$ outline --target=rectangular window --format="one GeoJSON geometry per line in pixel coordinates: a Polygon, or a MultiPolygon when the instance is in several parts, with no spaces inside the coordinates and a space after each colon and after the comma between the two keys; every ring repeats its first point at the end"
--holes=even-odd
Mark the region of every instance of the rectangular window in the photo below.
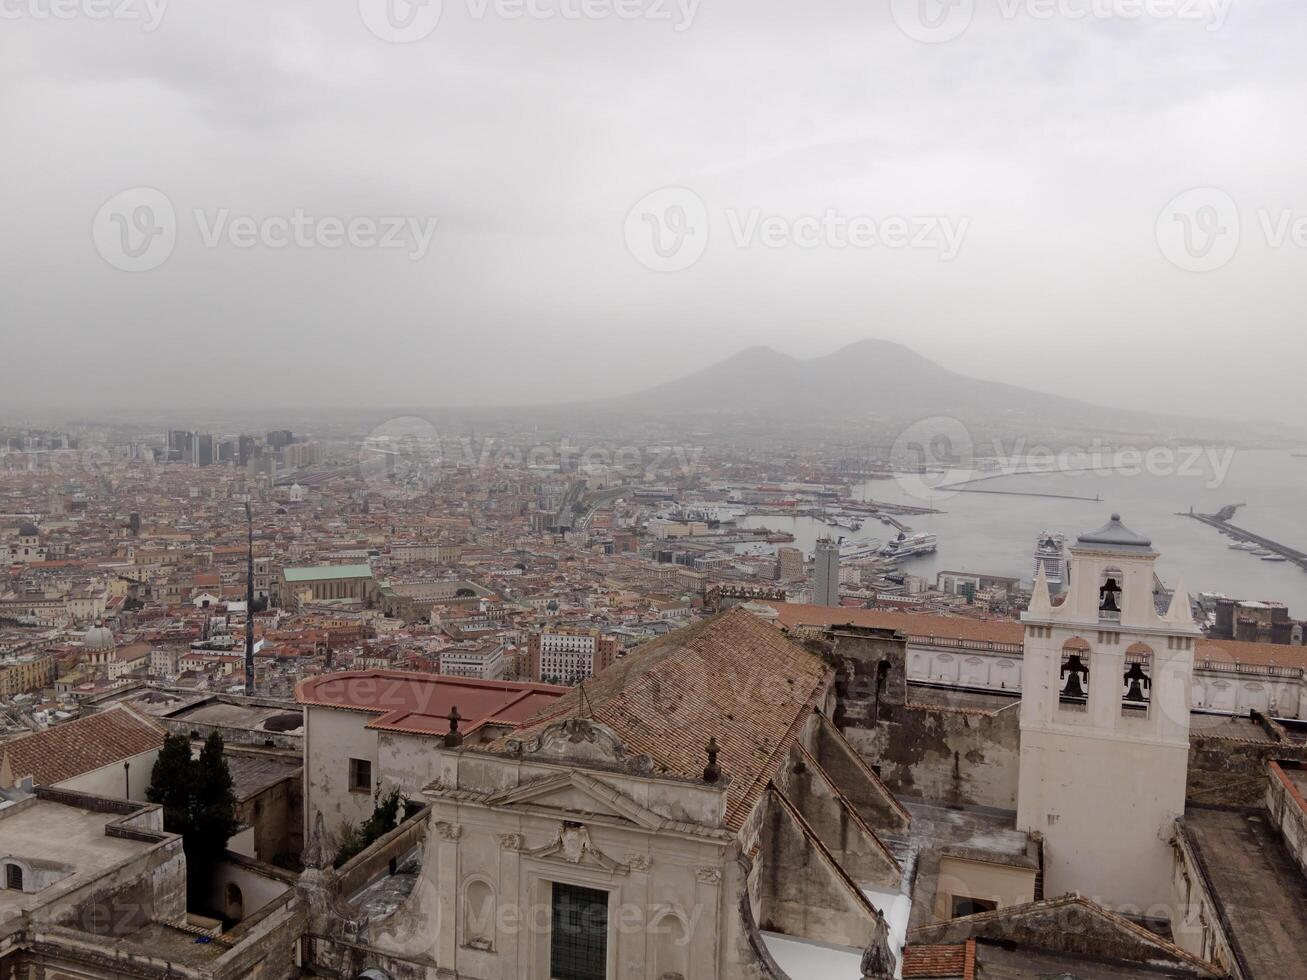
{"type": "Polygon", "coordinates": [[[372,782],[371,761],[351,758],[349,762],[349,787],[351,792],[372,793],[372,782]]]}
{"type": "Polygon", "coordinates": [[[607,980],[608,893],[602,891],[558,883],[552,884],[551,953],[550,980],[607,980]]]}

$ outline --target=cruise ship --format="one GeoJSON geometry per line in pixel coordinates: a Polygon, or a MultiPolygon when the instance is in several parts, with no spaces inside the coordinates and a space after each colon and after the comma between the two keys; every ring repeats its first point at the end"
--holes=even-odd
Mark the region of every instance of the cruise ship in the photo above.
{"type": "Polygon", "coordinates": [[[877,557],[881,554],[884,544],[882,540],[874,537],[864,537],[854,540],[842,540],[840,546],[840,557],[841,561],[857,560],[877,557]]]}
{"type": "Polygon", "coordinates": [[[1042,566],[1052,596],[1058,594],[1066,587],[1067,562],[1065,552],[1065,536],[1059,532],[1043,531],[1038,535],[1034,558],[1034,575],[1036,579],[1042,566]]]}
{"type": "Polygon", "coordinates": [[[882,556],[894,559],[902,559],[935,552],[937,544],[937,535],[926,532],[915,533],[910,535],[900,532],[897,538],[881,550],[882,556]]]}

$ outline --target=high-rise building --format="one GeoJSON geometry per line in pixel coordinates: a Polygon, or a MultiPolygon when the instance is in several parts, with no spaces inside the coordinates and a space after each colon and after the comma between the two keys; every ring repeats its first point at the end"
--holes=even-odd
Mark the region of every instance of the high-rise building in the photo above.
{"type": "Polygon", "coordinates": [[[804,559],[802,549],[786,546],[778,549],[777,554],[777,572],[776,576],[779,581],[795,581],[804,578],[804,559]]]}
{"type": "Polygon", "coordinates": [[[190,450],[193,433],[185,430],[170,430],[167,435],[167,443],[165,459],[169,461],[185,461],[190,450]]]}
{"type": "Polygon", "coordinates": [[[195,435],[194,461],[199,466],[208,466],[214,464],[214,439],[211,433],[195,435]]]}
{"type": "Polygon", "coordinates": [[[291,444],[294,440],[293,433],[289,430],[274,430],[267,433],[266,443],[268,447],[274,450],[280,449],[291,444]]]}
{"type": "Polygon", "coordinates": [[[839,546],[835,541],[828,537],[817,540],[815,551],[815,582],[814,605],[835,606],[840,605],[839,592],[840,577],[839,546]]]}

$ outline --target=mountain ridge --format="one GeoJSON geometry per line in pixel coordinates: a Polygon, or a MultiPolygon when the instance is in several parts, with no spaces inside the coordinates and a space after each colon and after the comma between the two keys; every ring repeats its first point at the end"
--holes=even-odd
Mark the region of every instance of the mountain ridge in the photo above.
{"type": "Polygon", "coordinates": [[[814,417],[856,414],[897,415],[935,412],[981,414],[1045,411],[1071,415],[1111,410],[1054,394],[975,378],[951,371],[902,344],[867,337],[826,355],[803,359],[757,344],[678,378],[633,393],[588,403],[616,411],[646,411],[661,414],[729,413],[794,414],[814,417]]]}

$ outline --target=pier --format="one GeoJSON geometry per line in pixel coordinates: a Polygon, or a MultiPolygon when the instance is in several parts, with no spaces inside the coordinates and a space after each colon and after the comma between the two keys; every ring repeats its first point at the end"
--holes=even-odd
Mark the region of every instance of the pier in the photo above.
{"type": "Polygon", "coordinates": [[[1233,507],[1227,507],[1216,515],[1202,514],[1191,511],[1178,515],[1190,517],[1216,529],[1237,540],[1254,543],[1268,551],[1282,556],[1302,569],[1307,570],[1307,553],[1229,523],[1222,515],[1228,513],[1233,514],[1233,507]]]}
{"type": "MultiPolygon", "coordinates": [[[[937,490],[942,491],[1007,495],[1101,502],[1101,497],[1032,490],[1010,490],[983,488],[977,488],[974,484],[1011,477],[1043,475],[1054,471],[1037,469],[994,473],[975,477],[940,486],[937,490]]],[[[1079,468],[1056,471],[1060,473],[1096,472],[1104,467],[1081,467],[1079,468]]]]}
{"type": "Polygon", "coordinates": [[[1090,497],[1088,496],[1037,491],[1006,490],[982,488],[975,488],[960,484],[955,486],[939,488],[955,492],[1021,496],[1096,502],[1101,502],[1101,497],[1097,496],[1090,497]]]}

